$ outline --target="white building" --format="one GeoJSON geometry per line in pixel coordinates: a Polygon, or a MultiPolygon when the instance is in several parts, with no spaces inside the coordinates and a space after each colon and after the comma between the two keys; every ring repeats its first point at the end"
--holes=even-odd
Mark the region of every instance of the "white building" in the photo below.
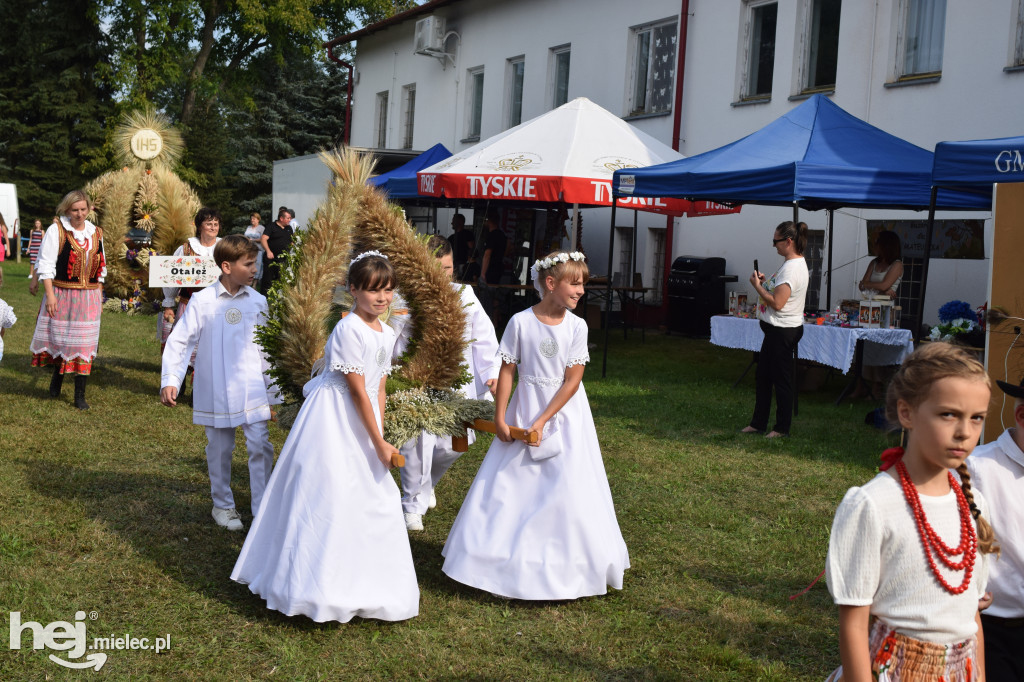
{"type": "MultiPolygon", "coordinates": [[[[356,42],[350,144],[360,147],[423,150],[440,141],[456,152],[577,96],[585,96],[671,146],[676,127],[680,153],[693,155],[721,146],[764,126],[815,92],[829,92],[834,102],[856,116],[928,150],[941,140],[990,138],[1020,134],[1019,112],[1024,104],[1024,0],[947,1],[935,0],[640,0],[630,3],[595,0],[436,0],[331,42],[356,42]]],[[[676,219],[667,255],[667,219],[655,214],[639,214],[637,261],[645,283],[659,282],[674,255],[725,256],[729,272],[740,275],[739,289],[749,289],[746,278],[755,257],[767,271],[778,259],[768,242],[774,225],[793,216],[789,209],[748,206],[738,215],[676,219]]],[[[835,215],[833,304],[853,294],[867,264],[866,220],[921,220],[924,213],[844,209],[835,215]]],[[[934,321],[939,304],[956,297],[980,306],[986,296],[987,260],[937,260],[931,262],[926,321],[934,321]]],[[[595,273],[607,272],[608,209],[586,211],[584,241],[595,273]]],[[[621,239],[612,253],[612,272],[628,254],[628,240],[621,239]]],[[[824,212],[800,215],[814,230],[824,230],[824,212]]],[[[633,214],[618,212],[619,236],[631,233],[633,214]]],[[[940,218],[991,218],[987,215],[939,214],[940,218]]],[[[991,220],[985,222],[986,257],[991,246],[991,220]]]]}

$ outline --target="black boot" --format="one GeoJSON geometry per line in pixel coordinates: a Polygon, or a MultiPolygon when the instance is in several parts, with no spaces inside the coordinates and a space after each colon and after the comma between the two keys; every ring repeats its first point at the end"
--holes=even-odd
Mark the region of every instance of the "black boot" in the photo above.
{"type": "Polygon", "coordinates": [[[75,387],[74,406],[80,410],[85,410],[89,409],[89,405],[85,400],[85,393],[86,383],[88,376],[79,374],[75,378],[75,387]]]}
{"type": "Polygon", "coordinates": [[[57,363],[54,367],[49,389],[49,394],[51,398],[58,398],[61,392],[64,375],[61,372],[61,364],[57,363]]]}

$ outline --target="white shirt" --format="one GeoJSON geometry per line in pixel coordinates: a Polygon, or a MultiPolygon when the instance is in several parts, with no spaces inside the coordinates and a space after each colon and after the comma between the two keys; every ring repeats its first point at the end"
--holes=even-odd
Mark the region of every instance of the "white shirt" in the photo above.
{"type": "MultiPolygon", "coordinates": [[[[466,319],[463,337],[466,343],[463,353],[463,361],[474,381],[461,387],[459,391],[464,397],[472,399],[491,399],[490,390],[486,383],[489,379],[497,379],[501,364],[498,354],[498,343],[493,325],[471,287],[460,283],[452,282],[451,286],[459,292],[461,303],[466,319]]],[[[408,344],[412,329],[408,314],[401,316],[394,316],[389,322],[396,332],[398,338],[395,348],[395,357],[400,356],[408,344]]],[[[398,301],[404,307],[404,302],[397,293],[394,306],[398,308],[398,301]]]]}
{"type": "Polygon", "coordinates": [[[983,492],[989,504],[989,511],[985,514],[1001,547],[1001,555],[991,561],[988,588],[993,594],[993,604],[983,613],[1004,618],[1024,618],[1024,454],[1013,438],[1016,427],[1005,430],[996,441],[977,447],[966,460],[972,479],[972,488],[983,492]]]}
{"type": "MultiPolygon", "coordinates": [[[[16,323],[17,319],[11,306],[1,299],[0,300],[0,328],[10,328],[16,323]]],[[[0,335],[0,356],[2,356],[4,349],[4,344],[3,337],[0,335]]]]}
{"type": "MultiPolygon", "coordinates": [[[[187,241],[196,255],[213,260],[213,252],[216,245],[221,238],[216,238],[214,244],[209,246],[204,246],[197,237],[190,237],[187,241]]],[[[175,287],[165,287],[163,290],[164,298],[162,303],[162,307],[167,308],[172,308],[176,305],[175,301],[181,288],[175,287]]],[[[174,251],[173,256],[180,256],[184,254],[184,243],[174,251]]]]}
{"type": "Polygon", "coordinates": [[[268,375],[269,364],[262,350],[255,342],[255,328],[265,321],[268,308],[266,298],[248,286],[243,286],[233,297],[219,281],[193,295],[183,315],[168,338],[163,355],[161,389],[168,386],[181,386],[193,348],[198,346],[195,365],[195,386],[193,394],[193,423],[223,428],[270,420],[270,405],[282,402],[276,386],[268,375]]]}
{"type": "MultiPolygon", "coordinates": [[[[887,472],[881,472],[863,486],[849,489],[835,514],[826,562],[826,576],[829,590],[837,605],[870,606],[870,613],[897,631],[916,639],[942,644],[964,641],[977,632],[975,615],[987,581],[988,555],[978,552],[969,586],[962,594],[952,595],[937,582],[926,559],[915,521],[899,482],[887,472]]],[[[959,512],[955,494],[952,490],[946,495],[938,497],[920,495],[921,504],[930,525],[947,545],[956,546],[960,540],[959,512]]],[[[960,586],[965,572],[950,572],[935,558],[945,579],[952,586],[960,586]]],[[[975,500],[983,515],[988,517],[988,506],[977,488],[972,488],[975,500]]]]}
{"type": "Polygon", "coordinates": [[[780,310],[775,310],[769,307],[763,300],[759,300],[758,307],[758,318],[774,326],[783,328],[796,327],[802,325],[806,292],[809,280],[809,276],[806,261],[802,256],[784,261],[781,267],[769,278],[764,282],[764,287],[769,293],[773,293],[777,287],[783,284],[788,284],[791,290],[789,298],[780,310]]]}
{"type": "MultiPolygon", "coordinates": [[[[42,240],[36,265],[39,280],[54,279],[56,272],[56,262],[59,255],[61,228],[69,231],[78,244],[83,246],[90,251],[92,247],[96,226],[87,220],[81,230],[74,230],[66,217],[60,217],[60,224],[54,223],[47,228],[42,240]]],[[[99,274],[99,282],[103,282],[107,273],[105,265],[99,274]]]]}

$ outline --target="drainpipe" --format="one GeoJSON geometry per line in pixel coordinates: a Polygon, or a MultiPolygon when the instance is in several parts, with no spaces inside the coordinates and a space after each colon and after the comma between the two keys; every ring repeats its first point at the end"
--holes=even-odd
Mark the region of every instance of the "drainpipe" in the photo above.
{"type": "Polygon", "coordinates": [[[354,68],[352,64],[339,58],[334,55],[333,50],[336,42],[332,41],[324,44],[327,49],[327,55],[330,60],[348,69],[346,109],[345,112],[345,125],[343,138],[343,142],[347,147],[350,142],[350,128],[352,104],[353,78],[354,68]]]}
{"type": "MultiPolygon", "coordinates": [[[[674,150],[679,151],[680,145],[682,108],[684,84],[689,12],[689,0],[682,0],[679,21],[680,28],[677,49],[676,83],[672,134],[671,145],[674,150]]],[[[662,299],[661,310],[663,316],[667,316],[668,310],[667,284],[672,262],[672,248],[674,232],[674,217],[668,216],[666,225],[665,262],[663,267],[662,284],[662,299]]]]}

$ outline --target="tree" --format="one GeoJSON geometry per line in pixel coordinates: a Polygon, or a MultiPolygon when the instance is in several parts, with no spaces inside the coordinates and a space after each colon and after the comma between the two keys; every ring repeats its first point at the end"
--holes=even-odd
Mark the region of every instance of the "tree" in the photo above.
{"type": "MultiPolygon", "coordinates": [[[[243,229],[251,212],[257,211],[264,215],[266,223],[276,217],[276,207],[271,206],[272,175],[273,161],[299,155],[315,153],[321,149],[337,146],[342,140],[344,128],[346,73],[332,63],[322,66],[299,49],[285,49],[281,63],[270,54],[254,62],[251,71],[258,79],[252,90],[253,98],[233,114],[232,129],[243,132],[233,140],[234,159],[230,172],[235,193],[234,205],[240,211],[235,226],[243,229]]],[[[303,223],[311,216],[298,216],[303,223]]]]}
{"type": "Polygon", "coordinates": [[[128,101],[153,100],[170,107],[169,92],[178,91],[178,121],[186,127],[191,124],[201,102],[208,108],[249,68],[253,60],[267,51],[278,55],[288,46],[297,46],[311,54],[321,50],[321,44],[329,32],[333,35],[351,30],[355,19],[375,21],[413,6],[411,0],[193,0],[101,0],[113,45],[119,46],[113,58],[110,79],[128,101]]]}
{"type": "Polygon", "coordinates": [[[0,21],[0,169],[5,181],[16,183],[23,213],[48,223],[57,203],[67,191],[81,187],[109,162],[104,156],[104,122],[113,115],[112,91],[96,75],[108,59],[109,50],[98,20],[95,3],[89,0],[71,0],[40,2],[36,0],[0,0],[0,17],[18,17],[17,21],[0,21]]]}

